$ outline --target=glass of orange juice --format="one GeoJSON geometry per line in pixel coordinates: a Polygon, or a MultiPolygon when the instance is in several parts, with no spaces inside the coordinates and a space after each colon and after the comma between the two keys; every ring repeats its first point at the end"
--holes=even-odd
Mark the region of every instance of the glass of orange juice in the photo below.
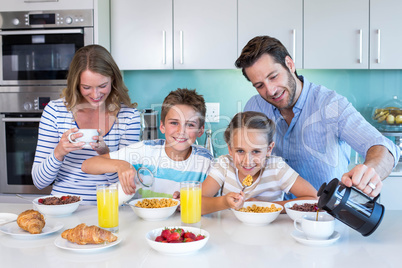
{"type": "Polygon", "coordinates": [[[198,226],[200,225],[201,215],[201,183],[196,181],[188,181],[180,183],[180,192],[181,214],[181,221],[183,225],[198,226]]]}
{"type": "Polygon", "coordinates": [[[98,223],[101,228],[108,230],[112,232],[118,232],[119,228],[118,205],[118,189],[116,184],[104,183],[106,184],[97,184],[97,197],[98,219],[98,223]]]}

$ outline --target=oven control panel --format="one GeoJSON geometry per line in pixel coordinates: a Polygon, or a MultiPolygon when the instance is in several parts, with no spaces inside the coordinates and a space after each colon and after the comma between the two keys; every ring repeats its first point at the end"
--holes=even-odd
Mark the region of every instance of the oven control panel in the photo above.
{"type": "Polygon", "coordinates": [[[19,29],[42,28],[49,28],[76,27],[93,27],[93,10],[60,10],[58,11],[41,11],[19,12],[0,12],[0,21],[2,21],[1,29],[19,29]]]}
{"type": "Polygon", "coordinates": [[[23,110],[26,111],[42,111],[45,107],[50,101],[51,100],[50,97],[38,97],[34,99],[33,102],[29,100],[24,102],[23,105],[23,110]]]}

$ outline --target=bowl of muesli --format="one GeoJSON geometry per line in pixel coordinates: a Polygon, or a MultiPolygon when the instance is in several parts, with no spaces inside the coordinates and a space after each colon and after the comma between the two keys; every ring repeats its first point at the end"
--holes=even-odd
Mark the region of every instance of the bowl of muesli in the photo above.
{"type": "Polygon", "coordinates": [[[43,214],[47,216],[60,217],[69,215],[76,211],[81,201],[81,197],[73,195],[64,195],[60,196],[50,195],[48,196],[39,197],[33,200],[33,207],[37,210],[43,214]]]}
{"type": "MultiPolygon", "coordinates": [[[[286,212],[289,217],[293,220],[303,217],[303,215],[316,215],[317,213],[318,207],[317,203],[319,202],[316,200],[294,200],[296,201],[291,201],[286,203],[284,206],[286,212]]],[[[318,211],[319,214],[324,213],[328,214],[326,213],[328,212],[322,211],[318,211]]]]}

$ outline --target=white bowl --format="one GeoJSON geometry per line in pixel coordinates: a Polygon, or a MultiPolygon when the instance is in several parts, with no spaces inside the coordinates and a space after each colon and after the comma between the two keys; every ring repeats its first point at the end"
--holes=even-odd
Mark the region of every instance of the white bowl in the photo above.
{"type": "Polygon", "coordinates": [[[159,208],[144,208],[138,207],[137,208],[136,203],[145,199],[171,199],[173,198],[166,198],[152,197],[154,198],[149,198],[135,199],[126,204],[130,206],[135,213],[141,218],[148,221],[158,221],[166,219],[172,215],[173,215],[177,208],[180,204],[180,200],[173,199],[173,200],[177,201],[177,205],[171,207],[159,208]]]}
{"type": "Polygon", "coordinates": [[[47,196],[39,197],[33,200],[33,205],[34,209],[38,210],[39,212],[48,216],[58,217],[65,216],[72,214],[73,212],[77,210],[82,199],[80,197],[80,201],[74,203],[59,205],[45,205],[38,202],[39,199],[42,199],[50,197],[61,197],[64,195],[49,195],[47,196]]]}
{"type": "Polygon", "coordinates": [[[149,245],[155,250],[163,254],[172,255],[183,255],[193,253],[204,247],[208,240],[210,236],[208,232],[202,229],[194,227],[178,226],[173,227],[166,227],[155,229],[147,233],[145,237],[149,245]],[[193,232],[196,236],[200,234],[205,236],[205,238],[201,240],[191,242],[177,243],[168,243],[156,242],[155,240],[157,236],[161,235],[162,230],[166,228],[181,228],[185,231],[193,232]]]}
{"type": "MultiPolygon", "coordinates": [[[[316,215],[317,213],[318,212],[311,212],[299,211],[291,209],[291,207],[295,204],[301,205],[306,203],[311,204],[317,203],[319,201],[317,200],[297,200],[288,202],[284,205],[287,215],[293,220],[299,219],[300,218],[304,216],[302,215],[316,215]]],[[[319,214],[323,213],[327,214],[328,213],[324,211],[320,211],[319,214]]]]}
{"type": "Polygon", "coordinates": [[[238,219],[244,223],[249,225],[260,226],[268,224],[275,220],[279,215],[283,209],[282,205],[271,203],[272,202],[254,201],[247,201],[249,202],[244,202],[243,208],[254,205],[261,207],[269,207],[273,204],[278,208],[281,210],[274,212],[263,213],[243,212],[239,211],[232,209],[231,209],[234,213],[234,214],[238,219]]]}

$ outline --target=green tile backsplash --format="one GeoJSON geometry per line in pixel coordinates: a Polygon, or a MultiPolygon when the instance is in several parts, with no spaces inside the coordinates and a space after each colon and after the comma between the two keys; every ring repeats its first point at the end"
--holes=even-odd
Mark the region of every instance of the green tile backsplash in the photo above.
{"type": "MultiPolygon", "coordinates": [[[[178,88],[184,88],[195,89],[204,96],[206,102],[220,102],[220,123],[207,123],[205,127],[212,128],[216,155],[227,154],[226,145],[223,141],[223,133],[230,119],[238,112],[242,110],[247,100],[257,92],[243,76],[240,70],[172,70],[150,71],[124,71],[124,78],[130,94],[132,101],[137,102],[139,109],[150,108],[160,111],[160,106],[164,98],[169,92],[178,88]]],[[[303,75],[311,82],[324,85],[344,96],[368,119],[373,107],[392,99],[393,96],[398,96],[402,101],[402,70],[298,70],[299,75],[303,75]]],[[[202,146],[205,140],[205,134],[197,140],[202,146]]]]}

